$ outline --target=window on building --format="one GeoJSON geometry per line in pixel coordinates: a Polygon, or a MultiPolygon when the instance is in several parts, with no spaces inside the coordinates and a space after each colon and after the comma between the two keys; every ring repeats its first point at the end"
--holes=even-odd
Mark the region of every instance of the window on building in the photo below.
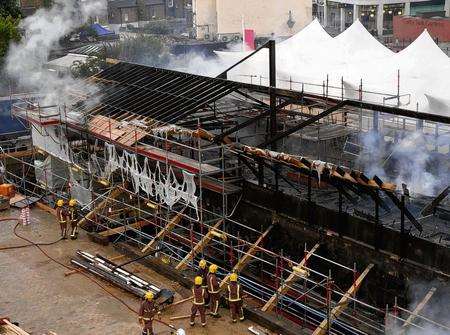
{"type": "Polygon", "coordinates": [[[124,13],[124,21],[127,22],[129,21],[129,17],[128,13],[124,13]]]}

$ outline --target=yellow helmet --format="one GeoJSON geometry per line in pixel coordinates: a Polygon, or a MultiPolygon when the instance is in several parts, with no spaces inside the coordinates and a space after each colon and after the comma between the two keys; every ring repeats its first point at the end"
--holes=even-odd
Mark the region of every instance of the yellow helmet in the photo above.
{"type": "Polygon", "coordinates": [[[230,281],[233,282],[237,282],[238,276],[236,273],[232,273],[230,276],[230,281]]]}
{"type": "Polygon", "coordinates": [[[216,273],[218,268],[219,267],[215,264],[211,264],[209,268],[209,272],[212,273],[216,273]]]}
{"type": "Polygon", "coordinates": [[[201,276],[196,276],[194,280],[195,285],[202,285],[203,280],[201,276]]]}
{"type": "Polygon", "coordinates": [[[147,291],[145,295],[145,299],[150,301],[154,299],[154,295],[153,292],[149,291],[147,291]]]}
{"type": "Polygon", "coordinates": [[[77,201],[76,199],[70,199],[69,202],[69,206],[71,206],[72,207],[76,205],[77,201]]]}
{"type": "Polygon", "coordinates": [[[200,259],[199,266],[200,268],[204,269],[206,266],[207,265],[206,260],[202,259],[201,261],[200,259]]]}
{"type": "Polygon", "coordinates": [[[59,199],[56,204],[57,204],[58,207],[62,207],[64,204],[64,200],[63,199],[59,199]]]}

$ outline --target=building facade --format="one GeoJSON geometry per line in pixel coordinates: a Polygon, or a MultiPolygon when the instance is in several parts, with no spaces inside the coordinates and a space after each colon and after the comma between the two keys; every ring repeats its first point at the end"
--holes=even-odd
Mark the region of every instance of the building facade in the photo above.
{"type": "MultiPolygon", "coordinates": [[[[43,0],[20,0],[19,2],[21,10],[24,16],[28,16],[34,14],[35,11],[46,4],[47,3],[43,0]]],[[[48,5],[49,1],[47,1],[48,5]]]]}
{"type": "Polygon", "coordinates": [[[380,36],[393,34],[393,24],[395,16],[425,15],[428,13],[432,16],[449,16],[450,6],[450,0],[412,0],[408,1],[390,0],[335,0],[331,1],[325,0],[317,0],[313,6],[313,15],[319,19],[323,26],[337,32],[341,32],[351,25],[355,20],[359,19],[362,23],[372,34],[380,36]]]}
{"type": "Polygon", "coordinates": [[[197,39],[217,39],[223,41],[242,38],[244,28],[254,30],[257,37],[263,37],[278,36],[283,37],[292,35],[299,31],[312,20],[312,6],[311,1],[303,0],[285,0],[281,1],[265,0],[193,0],[192,6],[193,10],[193,21],[195,33],[197,39]]]}
{"type": "Polygon", "coordinates": [[[111,25],[116,26],[124,26],[129,25],[138,26],[143,23],[146,23],[152,20],[159,20],[169,18],[185,18],[188,5],[188,0],[112,0],[108,2],[108,20],[111,25]]]}

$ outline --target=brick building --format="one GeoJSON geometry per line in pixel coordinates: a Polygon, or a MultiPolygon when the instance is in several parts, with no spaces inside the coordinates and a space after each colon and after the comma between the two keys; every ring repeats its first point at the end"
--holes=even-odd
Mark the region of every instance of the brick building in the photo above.
{"type": "Polygon", "coordinates": [[[46,4],[45,0],[21,0],[19,1],[22,12],[24,16],[28,16],[34,14],[35,11],[39,8],[46,4]]]}

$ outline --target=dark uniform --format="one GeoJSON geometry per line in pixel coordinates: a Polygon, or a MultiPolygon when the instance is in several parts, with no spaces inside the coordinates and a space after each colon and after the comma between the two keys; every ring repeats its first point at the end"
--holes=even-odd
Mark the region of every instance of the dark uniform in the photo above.
{"type": "Polygon", "coordinates": [[[199,267],[197,271],[196,276],[200,276],[202,279],[202,288],[206,289],[205,290],[205,306],[207,306],[209,305],[209,301],[210,299],[208,293],[208,287],[207,282],[208,270],[206,267],[204,268],[199,267]]]}
{"type": "Polygon", "coordinates": [[[74,206],[70,206],[69,209],[69,216],[68,218],[70,222],[72,231],[71,233],[71,237],[72,239],[76,239],[78,232],[77,233],[78,215],[78,211],[76,207],[74,206]]]}
{"type": "Polygon", "coordinates": [[[209,273],[207,276],[207,283],[208,295],[210,299],[210,307],[211,313],[214,317],[218,315],[218,311],[220,294],[220,287],[216,276],[215,273],[209,273]]]}
{"type": "Polygon", "coordinates": [[[65,208],[63,207],[57,207],[56,211],[57,217],[59,221],[61,230],[61,236],[62,238],[66,238],[67,230],[67,212],[65,208]]]}
{"type": "Polygon", "coordinates": [[[205,302],[206,290],[202,287],[198,285],[195,285],[192,290],[193,296],[193,303],[191,311],[190,325],[193,326],[195,323],[195,319],[197,311],[199,312],[201,320],[202,326],[206,326],[206,319],[205,302]]]}
{"type": "Polygon", "coordinates": [[[230,282],[228,285],[228,299],[231,313],[232,319],[233,322],[237,322],[237,318],[239,315],[239,320],[244,320],[243,308],[242,293],[242,289],[241,285],[236,282],[230,282]]]}
{"type": "Polygon", "coordinates": [[[144,300],[141,305],[140,307],[139,314],[139,318],[143,327],[142,335],[153,335],[153,319],[154,317],[157,313],[158,312],[156,307],[154,303],[154,301],[144,300]]]}

